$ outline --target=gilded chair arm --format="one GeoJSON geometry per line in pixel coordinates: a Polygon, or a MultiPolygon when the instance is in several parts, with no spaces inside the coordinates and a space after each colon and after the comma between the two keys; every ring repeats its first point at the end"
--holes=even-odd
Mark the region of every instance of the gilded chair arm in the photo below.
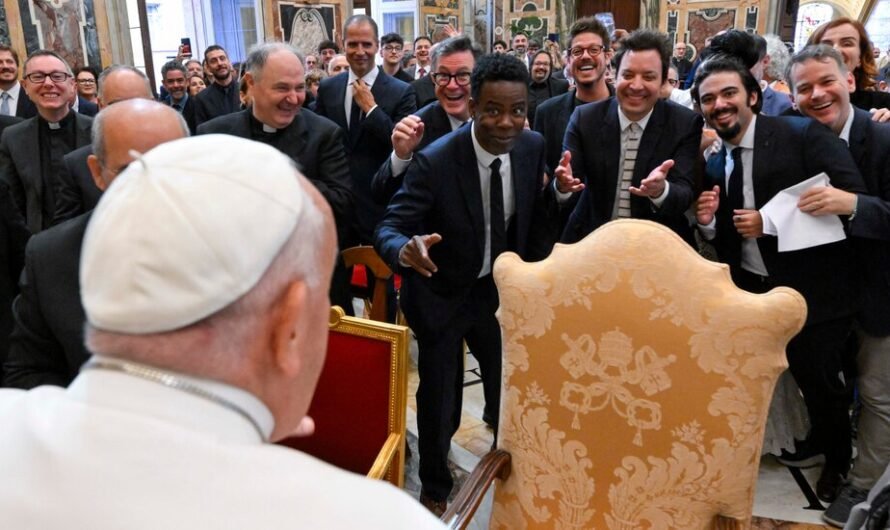
{"type": "Polygon", "coordinates": [[[501,450],[495,450],[484,455],[441,518],[451,529],[465,529],[473,517],[485,494],[495,478],[506,481],[511,472],[511,457],[508,452],[501,450]]]}
{"type": "Polygon", "coordinates": [[[401,435],[397,433],[390,433],[367,475],[368,478],[381,480],[385,477],[387,472],[391,465],[393,459],[397,453],[400,444],[402,439],[401,435]]]}

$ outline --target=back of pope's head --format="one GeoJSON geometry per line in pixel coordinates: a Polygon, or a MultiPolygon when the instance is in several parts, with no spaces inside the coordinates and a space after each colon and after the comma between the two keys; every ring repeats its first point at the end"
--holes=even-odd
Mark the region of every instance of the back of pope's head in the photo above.
{"type": "Polygon", "coordinates": [[[307,411],[325,356],[329,304],[327,294],[337,245],[332,215],[325,201],[287,157],[268,145],[226,135],[206,135],[165,143],[138,157],[112,184],[93,213],[84,240],[80,270],[81,294],[87,318],[87,345],[92,352],[231,384],[253,393],[268,406],[275,419],[274,439],[293,432],[307,411]]]}

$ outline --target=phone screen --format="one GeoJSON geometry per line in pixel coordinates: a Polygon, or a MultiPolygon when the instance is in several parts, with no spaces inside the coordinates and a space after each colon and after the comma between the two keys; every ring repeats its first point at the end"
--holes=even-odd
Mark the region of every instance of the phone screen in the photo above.
{"type": "Polygon", "coordinates": [[[191,56],[192,54],[191,49],[190,38],[186,37],[181,39],[181,52],[183,56],[191,56]]]}

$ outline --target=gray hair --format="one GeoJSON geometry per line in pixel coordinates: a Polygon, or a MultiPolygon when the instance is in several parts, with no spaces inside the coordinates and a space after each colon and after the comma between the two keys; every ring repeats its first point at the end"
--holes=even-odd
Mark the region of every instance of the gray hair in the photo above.
{"type": "Polygon", "coordinates": [[[153,94],[150,81],[144,72],[133,66],[127,65],[112,65],[101,72],[97,81],[98,87],[97,97],[104,102],[103,93],[104,95],[105,80],[108,76],[116,72],[123,71],[129,71],[136,74],[144,81],[146,88],[146,93],[150,95],[153,94]]]}
{"type": "Polygon", "coordinates": [[[166,81],[166,77],[169,72],[174,70],[179,71],[185,76],[187,76],[187,70],[185,66],[180,62],[175,60],[171,60],[164,64],[161,69],[161,75],[162,81],[166,81]]]}
{"type": "Polygon", "coordinates": [[[250,73],[253,78],[258,81],[262,75],[262,71],[269,57],[273,54],[279,52],[287,52],[293,54],[299,61],[301,65],[304,64],[304,59],[301,53],[295,48],[289,44],[278,42],[264,42],[256,45],[251,48],[244,62],[244,68],[246,72],[250,73]]]}
{"type": "Polygon", "coordinates": [[[774,34],[768,34],[763,36],[767,44],[767,53],[770,57],[770,63],[765,67],[765,72],[772,80],[786,80],[785,73],[790,57],[790,53],[787,47],[780,37],[774,34]]]}
{"type": "Polygon", "coordinates": [[[466,52],[468,51],[473,53],[474,63],[482,54],[481,49],[466,36],[457,36],[449,38],[438,43],[434,46],[431,55],[431,63],[433,71],[437,69],[440,58],[451,55],[455,53],[466,52]]]}
{"type": "MultiPolygon", "coordinates": [[[[93,118],[91,129],[91,141],[92,151],[99,161],[104,165],[106,159],[105,140],[105,124],[108,114],[104,109],[93,118]]],[[[191,134],[187,123],[181,114],[163,104],[163,107],[175,113],[179,124],[182,129],[184,138],[191,134]]],[[[155,103],[153,100],[147,99],[145,100],[155,103]]]]}
{"type": "MultiPolygon", "coordinates": [[[[332,257],[321,256],[320,249],[324,247],[322,238],[327,236],[324,226],[325,217],[315,203],[307,197],[306,204],[299,214],[294,230],[257,284],[237,300],[215,313],[183,328],[171,331],[140,335],[109,332],[86,325],[86,345],[93,353],[124,358],[186,373],[219,379],[238,371],[250,360],[244,357],[244,350],[259,330],[264,329],[269,309],[279,298],[289,283],[299,280],[304,281],[310,289],[327,289],[327,285],[321,285],[322,267],[332,262],[332,257]]],[[[303,188],[311,186],[308,180],[301,178],[303,188]]]]}
{"type": "Polygon", "coordinates": [[[848,71],[841,54],[832,47],[824,44],[808,45],[791,57],[785,71],[785,79],[794,93],[796,93],[796,86],[792,76],[793,70],[795,65],[802,64],[809,60],[816,60],[823,63],[827,63],[832,59],[837,65],[842,75],[846,75],[848,71]]]}
{"type": "Polygon", "coordinates": [[[34,58],[41,57],[53,57],[59,60],[64,66],[66,72],[72,77],[74,77],[73,71],[68,63],[61,55],[54,51],[45,49],[40,49],[29,55],[23,66],[23,71],[26,72],[29,64],[34,58]]]}

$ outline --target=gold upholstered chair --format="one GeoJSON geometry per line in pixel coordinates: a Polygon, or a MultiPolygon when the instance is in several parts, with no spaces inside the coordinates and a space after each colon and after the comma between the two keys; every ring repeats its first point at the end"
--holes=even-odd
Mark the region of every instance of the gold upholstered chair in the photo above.
{"type": "Polygon", "coordinates": [[[548,260],[525,264],[514,253],[500,257],[493,268],[501,303],[498,316],[502,328],[504,349],[502,402],[497,450],[485,457],[443,519],[460,528],[480,498],[480,485],[496,473],[506,480],[497,481],[490,528],[665,529],[744,528],[750,524],[764,428],[771,396],[779,374],[786,368],[785,347],[805,322],[806,306],[801,295],[785,287],[757,296],[734,287],[726,266],[703,259],[669,229],[649,221],[623,220],[609,223],[575,245],[558,245],[548,260]]]}
{"type": "Polygon", "coordinates": [[[407,327],[359,318],[345,316],[341,308],[334,306],[330,310],[328,351],[319,381],[308,413],[315,421],[316,429],[311,437],[285,439],[281,444],[303,451],[338,467],[366,475],[370,478],[386,480],[399,487],[404,485],[406,433],[407,367],[409,333],[407,327]]]}

